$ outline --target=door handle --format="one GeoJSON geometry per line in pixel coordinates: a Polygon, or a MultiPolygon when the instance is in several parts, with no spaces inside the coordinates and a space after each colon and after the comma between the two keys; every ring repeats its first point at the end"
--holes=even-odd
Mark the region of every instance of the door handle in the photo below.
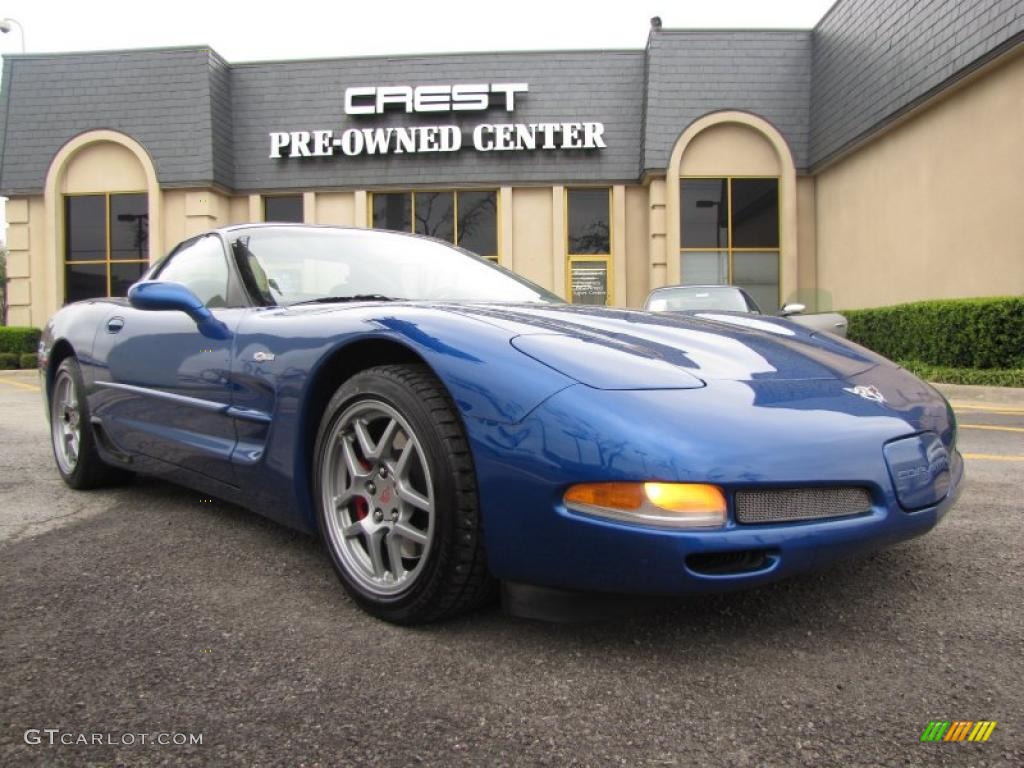
{"type": "Polygon", "coordinates": [[[124,317],[116,316],[109,319],[106,326],[108,333],[118,333],[124,326],[124,317]]]}

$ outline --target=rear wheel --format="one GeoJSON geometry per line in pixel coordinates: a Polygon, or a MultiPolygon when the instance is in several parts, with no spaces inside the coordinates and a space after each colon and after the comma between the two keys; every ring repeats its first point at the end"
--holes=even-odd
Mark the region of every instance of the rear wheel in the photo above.
{"type": "Polygon", "coordinates": [[[478,606],[493,594],[493,584],[487,572],[479,514],[476,483],[467,441],[452,403],[441,383],[422,365],[392,365],[373,368],[355,375],[339,388],[325,410],[317,438],[314,483],[320,528],[338,574],[347,591],[366,611],[391,622],[413,624],[445,618],[478,606]]]}
{"type": "Polygon", "coordinates": [[[132,474],[105,464],[99,456],[92,427],[79,365],[74,357],[68,357],[61,362],[55,375],[50,402],[50,423],[53,450],[58,470],[63,480],[72,488],[84,490],[125,480],[132,474]]]}

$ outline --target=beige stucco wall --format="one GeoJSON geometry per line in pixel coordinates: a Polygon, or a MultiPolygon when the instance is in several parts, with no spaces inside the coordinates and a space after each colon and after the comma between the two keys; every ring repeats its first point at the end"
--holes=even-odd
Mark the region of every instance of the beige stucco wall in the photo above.
{"type": "Polygon", "coordinates": [[[143,169],[131,151],[122,145],[109,142],[97,142],[78,151],[68,166],[62,180],[60,192],[67,194],[85,194],[99,192],[146,192],[147,182],[143,169]]]}
{"type": "MultiPolygon", "coordinates": [[[[313,223],[321,224],[351,226],[356,225],[355,214],[355,207],[354,192],[325,192],[316,194],[312,206],[315,211],[313,223]]],[[[311,207],[307,204],[306,208],[311,207]]]]}
{"type": "Polygon", "coordinates": [[[513,188],[512,193],[512,250],[511,259],[504,253],[506,266],[527,278],[559,294],[564,294],[564,285],[556,285],[553,249],[553,197],[551,187],[537,188],[513,188]]]}
{"type": "Polygon", "coordinates": [[[777,176],[780,172],[780,165],[774,148],[765,136],[749,126],[733,123],[718,123],[698,133],[686,147],[680,167],[680,176],[725,176],[730,175],[777,176]]]}
{"type": "Polygon", "coordinates": [[[824,171],[816,178],[818,284],[830,290],[832,306],[840,309],[884,305],[926,298],[1024,294],[1024,197],[1021,186],[1024,175],[1024,55],[1019,55],[959,89],[824,171]]]}
{"type": "Polygon", "coordinates": [[[6,244],[9,251],[7,266],[9,281],[7,288],[8,307],[7,322],[11,325],[40,325],[45,322],[47,309],[46,285],[48,279],[52,279],[52,267],[45,257],[44,205],[42,196],[14,197],[8,200],[6,210],[8,224],[6,244]]]}
{"type": "Polygon", "coordinates": [[[641,186],[627,186],[625,190],[625,216],[626,226],[623,257],[619,258],[625,269],[625,289],[617,295],[625,306],[639,308],[643,303],[649,291],[649,221],[648,188],[641,186]]]}
{"type": "Polygon", "coordinates": [[[817,287],[817,257],[815,191],[815,178],[810,176],[798,176],[797,181],[797,288],[794,300],[805,305],[812,311],[817,311],[819,302],[817,287]]]}

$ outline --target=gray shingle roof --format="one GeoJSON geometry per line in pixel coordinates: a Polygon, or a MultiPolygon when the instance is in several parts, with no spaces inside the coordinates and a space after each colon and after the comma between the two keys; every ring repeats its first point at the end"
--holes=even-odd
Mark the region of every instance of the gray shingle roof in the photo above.
{"type": "Polygon", "coordinates": [[[6,194],[41,192],[51,159],[67,141],[86,130],[106,128],[120,131],[139,141],[149,151],[161,183],[174,186],[228,181],[215,175],[210,108],[210,50],[200,48],[101,53],[13,56],[4,61],[3,121],[6,126],[0,163],[0,184],[6,194]]]}
{"type": "Polygon", "coordinates": [[[4,63],[0,97],[0,189],[5,194],[40,193],[52,156],[72,137],[90,129],[111,128],[133,137],[148,149],[162,186],[216,185],[239,191],[334,187],[635,181],[646,171],[664,170],[677,137],[695,119],[723,108],[750,111],[772,122],[788,142],[799,170],[814,170],[895,117],[1004,50],[1024,42],[1024,0],[839,0],[814,30],[658,30],[644,51],[589,51],[439,55],[229,64],[207,48],[10,56],[4,63]],[[268,132],[332,128],[336,133],[353,126],[460,124],[465,131],[478,122],[545,122],[550,121],[603,121],[607,148],[599,151],[473,152],[271,160],[268,132]],[[346,117],[343,108],[344,89],[352,85],[442,84],[461,82],[528,82],[530,90],[511,115],[501,111],[413,115],[393,111],[380,118],[346,117]]]}
{"type": "Polygon", "coordinates": [[[810,162],[814,167],[825,162],[853,142],[928,97],[941,88],[1024,38],[1024,0],[927,0],[895,2],[891,0],[839,0],[814,29],[810,162]]]}
{"type": "Polygon", "coordinates": [[[676,140],[688,125],[709,112],[732,109],[755,113],[773,124],[787,140],[798,169],[806,165],[808,138],[808,113],[811,72],[811,31],[740,31],[722,30],[718,31],[665,31],[652,35],[649,47],[648,97],[645,118],[645,141],[643,164],[644,170],[665,169],[676,140]]]}
{"type": "Polygon", "coordinates": [[[637,149],[640,143],[643,70],[643,51],[620,52],[569,52],[347,59],[241,65],[232,68],[235,179],[239,189],[303,188],[313,186],[376,186],[426,184],[634,180],[637,176],[637,149]],[[551,121],[603,121],[607,148],[582,157],[579,150],[564,150],[480,153],[465,149],[455,153],[269,160],[268,131],[278,131],[360,127],[462,124],[467,142],[473,125],[483,122],[542,122],[551,121]],[[343,98],[346,87],[365,85],[411,85],[526,81],[530,93],[517,98],[515,112],[494,111],[409,115],[395,110],[376,118],[344,116],[343,98]]]}

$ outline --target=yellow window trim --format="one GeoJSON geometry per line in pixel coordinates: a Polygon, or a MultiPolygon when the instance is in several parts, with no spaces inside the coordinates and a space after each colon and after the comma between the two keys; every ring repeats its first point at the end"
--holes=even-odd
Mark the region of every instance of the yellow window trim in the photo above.
{"type": "Polygon", "coordinates": [[[477,254],[482,257],[500,264],[502,260],[501,248],[503,225],[500,201],[501,192],[499,188],[487,187],[474,188],[470,187],[445,188],[441,187],[429,187],[425,188],[371,191],[367,191],[367,227],[374,230],[374,196],[378,194],[383,195],[393,194],[410,195],[410,233],[415,234],[416,218],[416,193],[422,193],[426,194],[449,193],[453,195],[453,235],[454,245],[459,246],[458,215],[458,199],[460,193],[489,192],[495,194],[496,238],[498,253],[494,254],[477,254]]]}
{"type": "Polygon", "coordinates": [[[566,242],[565,248],[567,261],[565,284],[566,298],[569,303],[573,303],[572,298],[572,264],[579,261],[604,261],[606,268],[606,283],[607,289],[605,306],[614,306],[614,261],[612,253],[596,254],[574,254],[569,251],[569,195],[572,190],[584,190],[607,189],[608,198],[609,249],[614,241],[613,191],[611,186],[601,185],[575,185],[564,187],[563,218],[563,230],[565,234],[566,242]]]}
{"type": "MultiPolygon", "coordinates": [[[[774,253],[778,259],[778,305],[782,306],[781,254],[782,234],[782,207],[778,199],[781,176],[731,174],[733,175],[683,175],[679,177],[680,183],[690,180],[725,180],[727,193],[727,246],[715,248],[680,247],[679,252],[681,256],[688,252],[727,253],[727,280],[729,285],[733,285],[733,253],[774,253]],[[760,179],[775,180],[777,185],[777,228],[779,245],[774,247],[754,248],[733,248],[733,222],[732,182],[737,179],[742,180],[760,179]]],[[[680,245],[683,239],[681,216],[683,195],[680,187],[679,201],[680,209],[680,245]]],[[[682,280],[682,270],[680,264],[680,280],[682,280]]]]}
{"type": "MultiPolygon", "coordinates": [[[[78,197],[96,197],[103,196],[105,209],[104,218],[105,242],[105,258],[101,260],[67,260],[68,241],[66,205],[64,207],[64,236],[63,240],[64,250],[63,259],[65,271],[64,301],[67,301],[67,289],[66,270],[68,265],[89,265],[106,264],[106,296],[110,298],[112,283],[111,264],[140,263],[149,263],[148,258],[142,259],[112,259],[111,254],[110,197],[117,195],[146,195],[148,207],[148,192],[144,190],[114,190],[116,191],[62,193],[62,199],[78,197]]],[[[147,241],[149,235],[147,230],[147,241]]]]}
{"type": "Polygon", "coordinates": [[[268,199],[295,198],[299,198],[303,216],[302,222],[293,222],[296,223],[303,223],[305,220],[305,197],[303,193],[299,192],[297,193],[293,192],[291,193],[284,193],[264,194],[260,195],[261,211],[263,222],[272,223],[275,222],[268,222],[266,204],[268,199]]]}

